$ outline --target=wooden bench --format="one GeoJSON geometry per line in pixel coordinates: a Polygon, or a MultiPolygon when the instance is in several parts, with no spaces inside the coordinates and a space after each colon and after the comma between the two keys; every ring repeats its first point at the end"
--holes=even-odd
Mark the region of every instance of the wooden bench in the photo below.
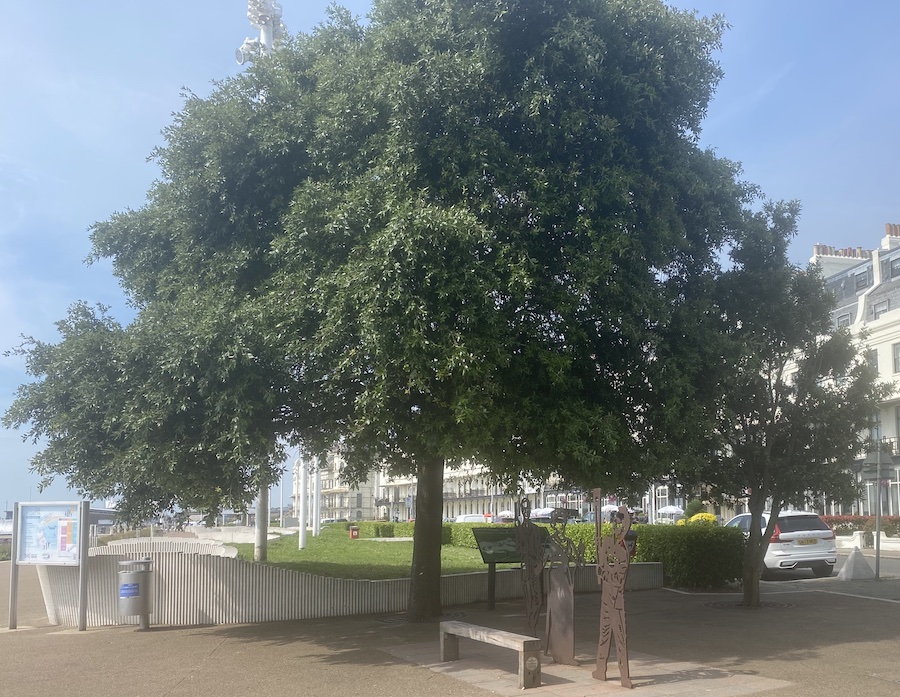
{"type": "Polygon", "coordinates": [[[501,630],[484,627],[458,621],[442,621],[440,625],[440,658],[442,662],[459,660],[459,636],[515,650],[519,653],[518,672],[518,687],[521,689],[541,686],[540,639],[501,630]]]}

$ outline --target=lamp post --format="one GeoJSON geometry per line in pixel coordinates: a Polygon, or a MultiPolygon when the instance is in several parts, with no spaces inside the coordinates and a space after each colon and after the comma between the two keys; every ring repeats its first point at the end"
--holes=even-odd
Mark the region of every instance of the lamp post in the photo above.
{"type": "MultiPolygon", "coordinates": [[[[883,484],[882,479],[882,449],[887,445],[882,438],[875,442],[874,453],[870,450],[865,459],[865,465],[875,465],[876,502],[875,511],[875,579],[880,578],[880,544],[881,524],[883,501],[882,488],[883,484]]],[[[895,465],[900,464],[900,456],[896,456],[889,454],[890,462],[895,465]]]]}
{"type": "Polygon", "coordinates": [[[874,453],[870,450],[865,459],[865,464],[870,465],[874,464],[876,469],[876,492],[874,545],[875,547],[875,579],[880,578],[880,539],[881,517],[881,493],[880,489],[881,469],[881,452],[883,443],[880,438],[874,445],[874,453]]]}

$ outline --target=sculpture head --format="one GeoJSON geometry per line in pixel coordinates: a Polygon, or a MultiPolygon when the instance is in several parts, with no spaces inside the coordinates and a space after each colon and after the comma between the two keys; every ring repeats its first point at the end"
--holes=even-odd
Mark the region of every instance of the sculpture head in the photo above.
{"type": "Polygon", "coordinates": [[[629,531],[631,527],[631,515],[626,506],[620,505],[613,518],[612,524],[614,537],[619,541],[624,542],[625,536],[629,531]]]}

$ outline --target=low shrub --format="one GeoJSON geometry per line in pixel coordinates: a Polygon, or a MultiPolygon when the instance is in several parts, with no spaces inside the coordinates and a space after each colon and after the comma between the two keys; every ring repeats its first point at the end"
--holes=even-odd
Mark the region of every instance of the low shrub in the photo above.
{"type": "MultiPolygon", "coordinates": [[[[468,548],[477,548],[477,544],[472,529],[485,527],[492,528],[503,527],[513,529],[515,524],[471,523],[450,523],[444,525],[444,544],[450,544],[454,546],[468,548]]],[[[565,529],[566,537],[572,540],[576,546],[583,544],[585,551],[585,563],[595,563],[596,555],[594,540],[595,528],[593,524],[583,524],[569,523],[565,529]]],[[[537,523],[540,527],[549,528],[549,524],[537,523]]]]}
{"type": "Polygon", "coordinates": [[[701,524],[691,524],[682,526],[660,525],[642,525],[635,528],[638,534],[635,562],[662,562],[665,582],[668,586],[698,590],[722,588],[741,577],[745,541],[740,529],[701,524]]]}
{"type": "Polygon", "coordinates": [[[4,541],[0,541],[0,561],[7,561],[11,559],[11,542],[7,540],[2,540],[4,541]]]}
{"type": "Polygon", "coordinates": [[[698,514],[706,512],[706,506],[700,499],[693,499],[687,503],[684,509],[684,515],[687,520],[698,514]]]}
{"type": "MultiPolygon", "coordinates": [[[[900,516],[882,516],[880,525],[882,533],[889,537],[900,537],[900,516]]],[[[876,525],[875,516],[869,516],[870,520],[866,521],[865,531],[874,533],[876,525]]]]}
{"type": "Polygon", "coordinates": [[[441,543],[459,547],[477,549],[478,547],[476,540],[472,531],[474,528],[495,527],[507,527],[512,528],[513,524],[508,524],[498,525],[490,523],[448,523],[444,525],[445,533],[449,533],[449,540],[441,543]]]}
{"type": "MultiPolygon", "coordinates": [[[[414,536],[415,522],[367,521],[360,521],[356,523],[353,524],[359,526],[359,534],[361,538],[382,538],[407,537],[411,538],[414,536]]],[[[445,523],[442,527],[442,534],[441,545],[451,544],[450,531],[450,525],[445,523]]]]}
{"type": "Polygon", "coordinates": [[[356,524],[359,528],[359,534],[361,538],[390,538],[394,537],[394,523],[382,521],[360,521],[356,524]]]}
{"type": "Polygon", "coordinates": [[[834,531],[836,535],[844,535],[848,536],[857,531],[864,531],[870,516],[848,515],[842,516],[822,516],[822,520],[834,531]]]}
{"type": "MultiPolygon", "coordinates": [[[[839,536],[848,536],[857,531],[874,533],[876,522],[875,516],[867,516],[850,515],[846,516],[822,516],[823,521],[839,536]]],[[[900,516],[881,516],[881,529],[884,534],[890,537],[900,537],[900,516]]]]}

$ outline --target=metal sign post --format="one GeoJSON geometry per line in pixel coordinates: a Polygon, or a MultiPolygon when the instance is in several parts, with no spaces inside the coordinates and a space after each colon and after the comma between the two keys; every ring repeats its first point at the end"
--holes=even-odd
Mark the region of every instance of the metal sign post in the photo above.
{"type": "Polygon", "coordinates": [[[10,583],[8,623],[8,629],[12,630],[17,628],[17,601],[18,579],[18,566],[17,562],[18,554],[18,532],[19,504],[17,501],[14,505],[13,533],[11,543],[10,583]]]}

